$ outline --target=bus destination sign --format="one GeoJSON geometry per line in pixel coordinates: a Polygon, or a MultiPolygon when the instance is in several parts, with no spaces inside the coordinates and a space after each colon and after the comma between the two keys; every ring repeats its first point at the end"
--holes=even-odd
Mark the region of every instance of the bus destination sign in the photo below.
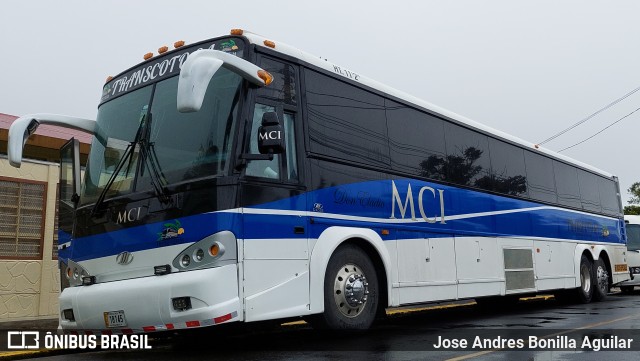
{"type": "Polygon", "coordinates": [[[127,92],[140,88],[146,85],[178,74],[182,65],[190,54],[201,49],[212,49],[227,52],[240,57],[243,57],[244,41],[238,38],[226,38],[213,41],[205,42],[171,52],[165,55],[158,57],[128,71],[111,80],[104,86],[100,104],[101,104],[127,92]]]}

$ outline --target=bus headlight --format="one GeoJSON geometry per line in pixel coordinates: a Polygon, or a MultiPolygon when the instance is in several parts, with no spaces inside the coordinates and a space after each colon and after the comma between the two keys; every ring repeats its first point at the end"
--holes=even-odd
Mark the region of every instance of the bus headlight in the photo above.
{"type": "Polygon", "coordinates": [[[223,265],[232,264],[237,262],[237,241],[235,235],[229,231],[221,231],[205,238],[191,245],[182,251],[172,262],[173,267],[180,271],[223,266],[223,265]]]}
{"type": "Polygon", "coordinates": [[[180,262],[181,266],[185,267],[185,268],[189,266],[191,261],[189,255],[183,255],[180,262]]]}
{"type": "Polygon", "coordinates": [[[194,260],[197,262],[201,262],[204,258],[204,251],[202,249],[198,249],[195,253],[194,256],[194,260]]]}
{"type": "Polygon", "coordinates": [[[66,272],[66,277],[69,283],[69,286],[78,286],[83,285],[83,278],[90,276],[90,275],[82,266],[75,262],[69,259],[68,262],[66,272]]]}

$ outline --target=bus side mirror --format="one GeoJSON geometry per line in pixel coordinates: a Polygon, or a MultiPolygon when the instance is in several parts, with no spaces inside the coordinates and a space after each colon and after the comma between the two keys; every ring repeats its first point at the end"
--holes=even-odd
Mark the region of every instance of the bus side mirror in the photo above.
{"type": "Polygon", "coordinates": [[[182,113],[195,112],[200,110],[209,84],[214,74],[218,71],[220,67],[224,67],[239,75],[253,84],[260,86],[264,86],[271,82],[272,76],[257,66],[247,61],[236,56],[221,51],[208,49],[200,49],[190,54],[181,67],[178,83],[177,96],[177,110],[182,113]],[[271,78],[268,83],[265,79],[268,79],[271,78]]]}
{"type": "Polygon", "coordinates": [[[285,146],[284,131],[276,112],[267,112],[263,114],[262,123],[258,130],[258,149],[261,154],[279,154],[284,152],[285,146]]]}

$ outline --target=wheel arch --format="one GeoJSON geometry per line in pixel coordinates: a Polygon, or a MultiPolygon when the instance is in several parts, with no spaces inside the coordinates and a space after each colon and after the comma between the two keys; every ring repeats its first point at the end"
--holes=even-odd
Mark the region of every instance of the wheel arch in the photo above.
{"type": "Polygon", "coordinates": [[[575,287],[581,287],[580,269],[581,259],[584,254],[592,263],[594,259],[594,255],[588,244],[577,244],[574,255],[574,267],[575,287]]]}
{"type": "Polygon", "coordinates": [[[611,270],[611,262],[610,257],[605,246],[601,245],[585,244],[577,244],[574,256],[574,263],[576,283],[576,287],[580,286],[579,282],[580,278],[580,261],[582,256],[585,255],[593,262],[601,258],[602,258],[606,265],[610,276],[612,275],[611,270]]]}
{"type": "Polygon", "coordinates": [[[320,313],[324,311],[324,299],[323,288],[326,269],[330,258],[338,247],[349,242],[361,248],[369,257],[374,264],[380,285],[380,305],[384,307],[388,306],[391,292],[391,258],[382,238],[373,230],[364,228],[338,227],[337,226],[328,228],[321,233],[311,252],[310,263],[309,270],[310,268],[310,313],[320,313]]]}
{"type": "Polygon", "coordinates": [[[609,254],[606,249],[602,249],[604,250],[601,250],[598,256],[602,259],[605,264],[608,273],[609,285],[611,286],[613,283],[613,278],[612,265],[611,260],[609,254]]]}

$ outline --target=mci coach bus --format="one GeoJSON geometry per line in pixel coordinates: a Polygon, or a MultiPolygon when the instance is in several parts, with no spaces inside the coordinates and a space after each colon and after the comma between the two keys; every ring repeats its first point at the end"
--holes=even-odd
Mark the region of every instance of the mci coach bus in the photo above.
{"type": "Polygon", "coordinates": [[[332,329],[365,329],[389,307],[428,302],[467,299],[495,301],[540,293],[552,293],[581,302],[604,300],[610,287],[629,278],[626,262],[626,242],[617,177],[480,124],[376,82],[359,73],[262,36],[238,29],[224,36],[186,46],[180,43],[106,81],[95,120],[48,114],[23,115],[10,127],[9,154],[11,165],[20,166],[23,145],[40,123],[80,129],[94,135],[82,183],[78,155],[78,142],[72,138],[61,150],[59,221],[60,328],[72,332],[138,333],[201,327],[230,323],[304,317],[316,327],[332,329]]]}

